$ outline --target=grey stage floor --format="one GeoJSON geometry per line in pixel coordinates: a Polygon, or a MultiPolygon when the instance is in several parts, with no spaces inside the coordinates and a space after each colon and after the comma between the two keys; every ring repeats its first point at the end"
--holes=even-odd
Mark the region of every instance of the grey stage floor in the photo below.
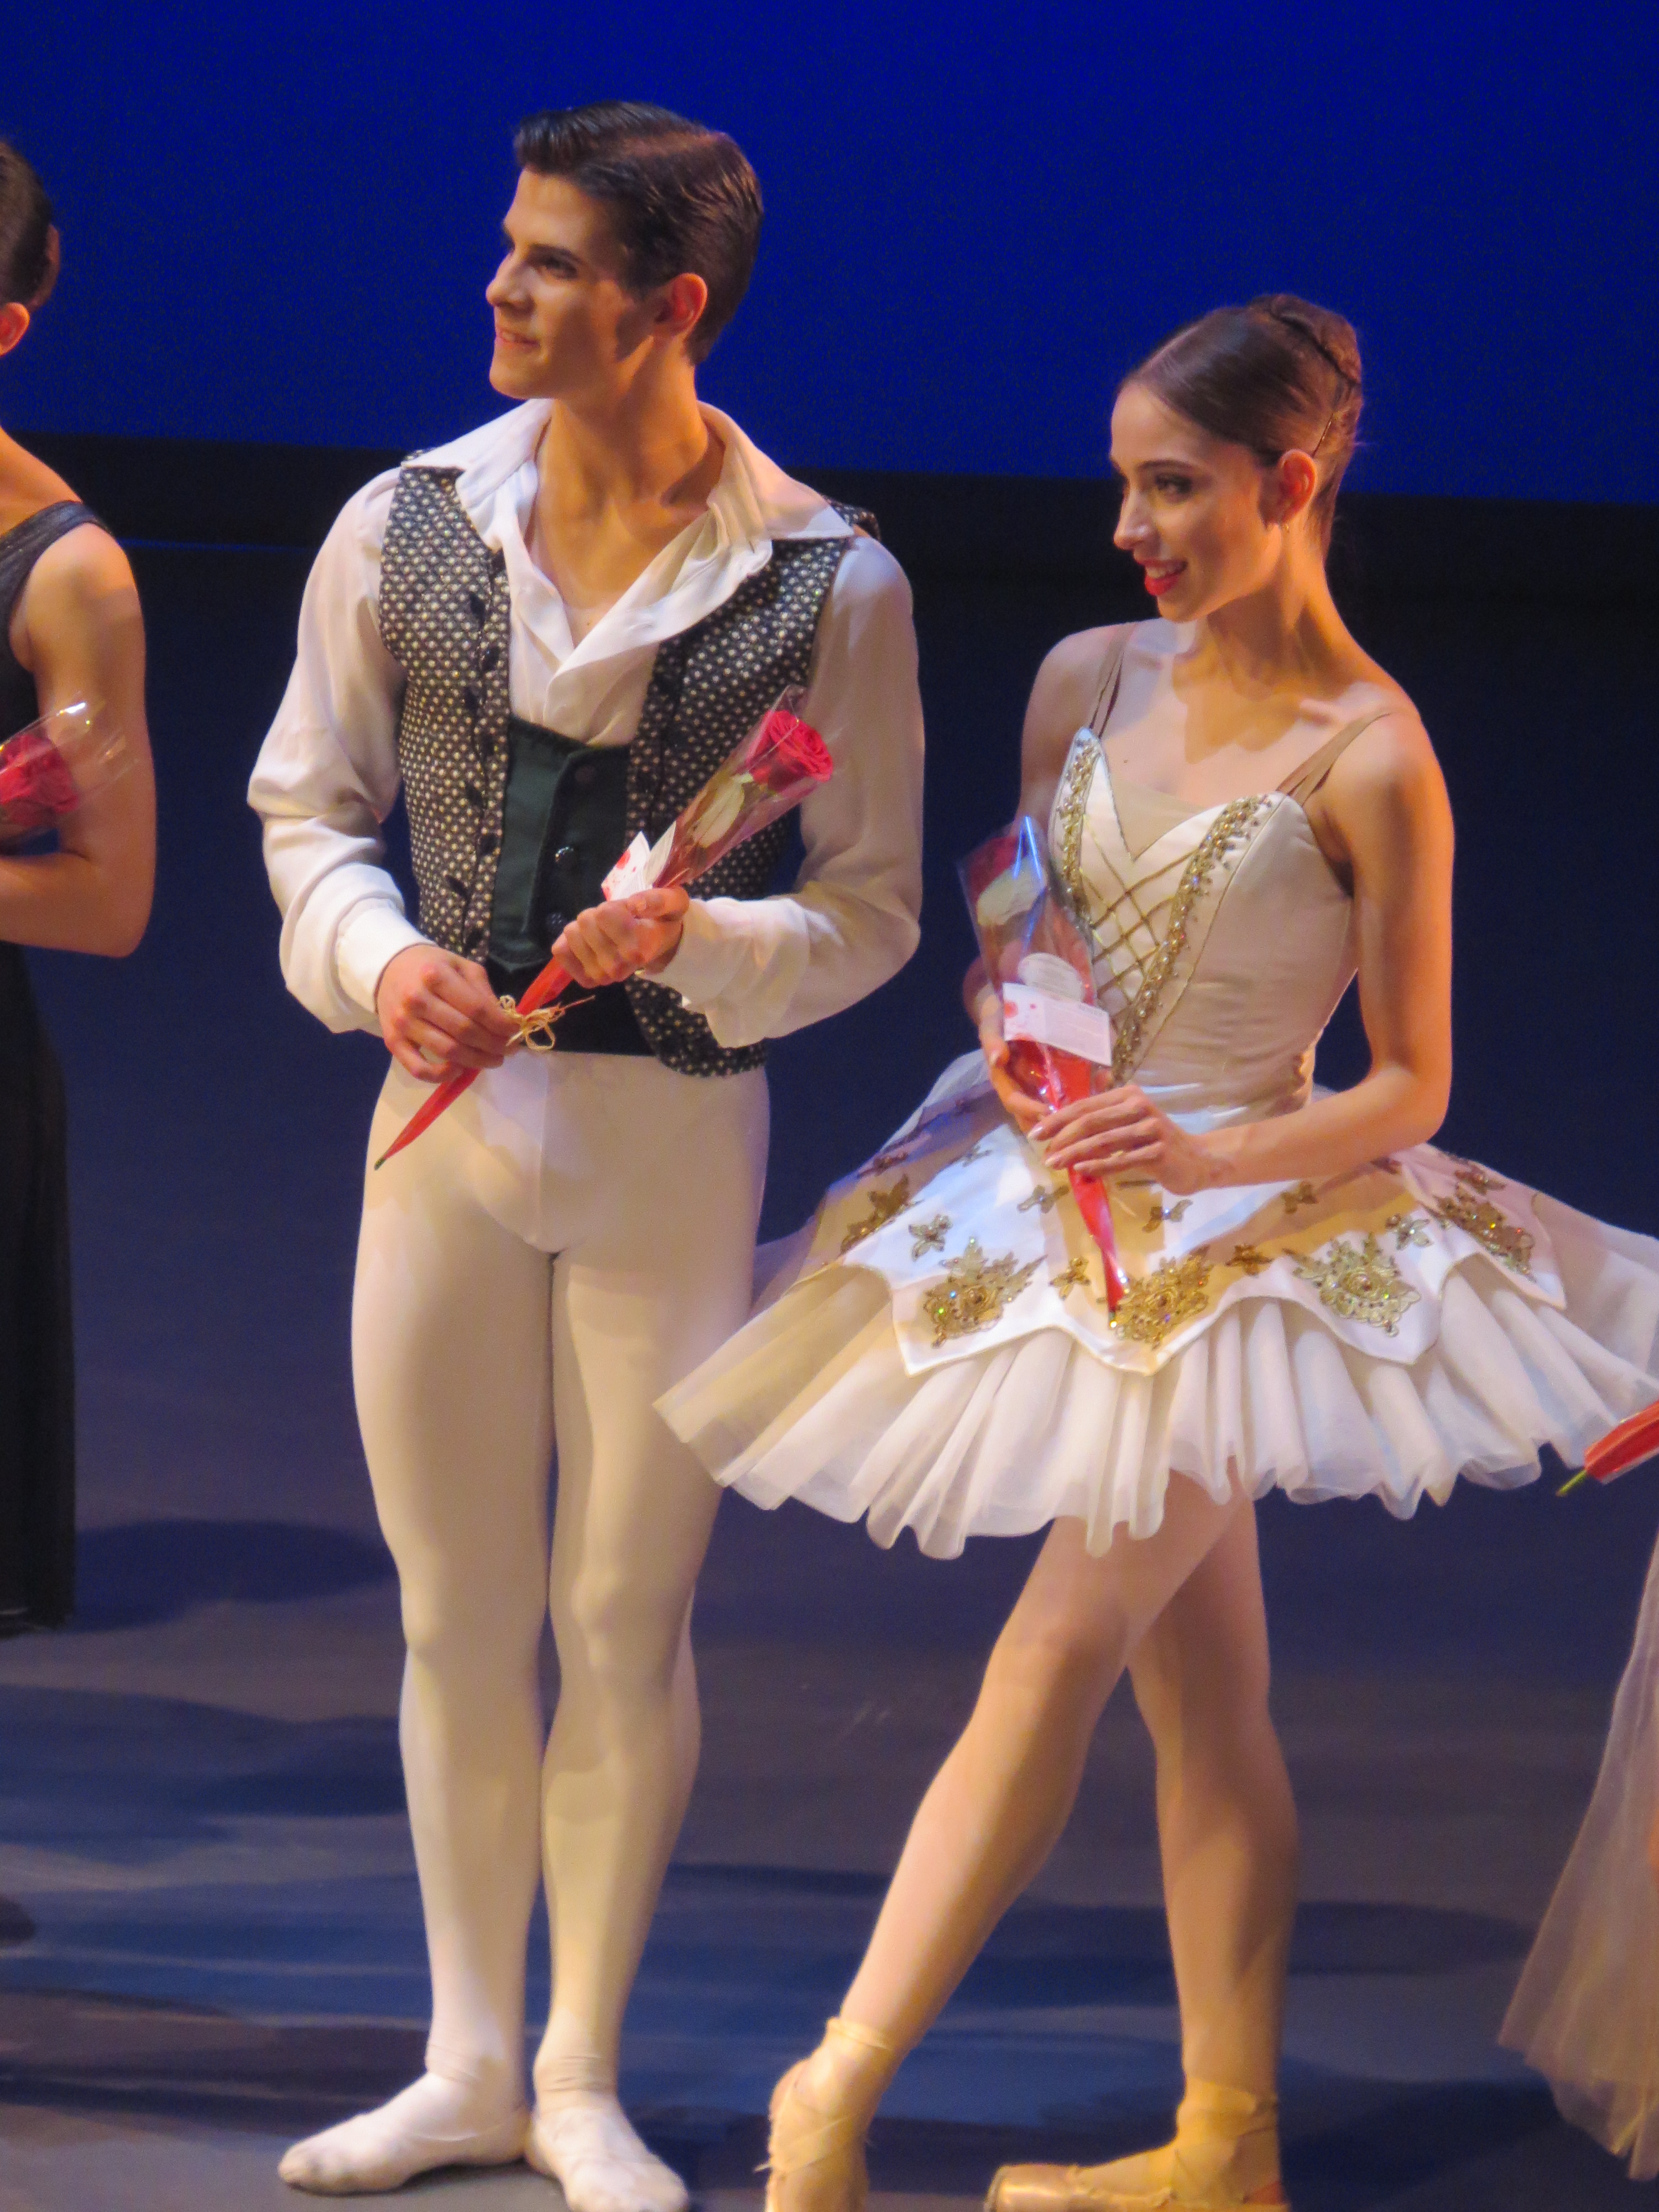
{"type": "MultiPolygon", "coordinates": [[[[82,1607],[72,1631],[0,1644],[0,2212],[239,2212],[292,2202],[273,2176],[283,2142],[395,2088],[417,2065],[428,1996],[392,1725],[399,1664],[395,1601],[356,1448],[343,1346],[356,1182],[379,1048],[325,1036],[280,992],[273,922],[239,791],[283,675],[301,565],[286,556],[145,554],[163,796],[162,889],[151,939],[125,969],[56,959],[38,967],[73,1099],[83,1466],[82,1607]]],[[[1659,1510],[1642,1478],[1601,1495],[1468,1494],[1402,1528],[1374,1508],[1263,1509],[1279,1711],[1305,1825],[1305,1899],[1293,1966],[1285,2082],[1288,2173],[1299,2212],[1585,2212],[1652,2199],[1556,2118],[1542,2087],[1493,2045],[1494,2027],[1588,1795],[1659,1510]]],[[[836,2003],[921,1787],[958,1723],[1028,1547],[981,1543],[949,1566],[876,1552],[859,1531],[727,1505],[697,1611],[708,1732],[700,1784],[628,2023],[625,2090],[649,2131],[712,2204],[754,2201],[766,2089],[836,2003]]],[[[1659,1229],[1650,1155],[1651,1003],[1659,914],[1628,887],[1650,880],[1652,656],[1624,617],[1419,608],[1378,614],[1376,642],[1418,690],[1446,752],[1462,827],[1460,1084],[1448,1140],[1615,1218],[1659,1229]]],[[[891,2205],[970,2201],[1006,2155],[1102,2156],[1151,2138],[1174,2100],[1179,2057],[1141,1735],[1127,1701],[1109,1711],[1067,1837],[897,2086],[872,2148],[876,2186],[891,2205]]],[[[788,1226],[828,1175],[870,1150],[962,1041],[952,996],[963,950],[948,862],[1009,805],[1008,736],[1042,647],[1098,611],[1076,593],[958,585],[920,594],[934,762],[928,928],[918,962],[865,1010],[779,1054],[770,1225],[788,1226]]],[[[452,2208],[547,2203],[549,2187],[520,2169],[416,2190],[452,2208]]],[[[1352,1072],[1352,1032],[1333,1039],[1332,1070],[1352,1072]]]]}

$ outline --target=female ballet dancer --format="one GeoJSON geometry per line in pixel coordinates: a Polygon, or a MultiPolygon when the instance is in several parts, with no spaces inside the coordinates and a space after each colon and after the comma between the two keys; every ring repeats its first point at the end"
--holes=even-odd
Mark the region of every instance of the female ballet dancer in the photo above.
{"type": "MultiPolygon", "coordinates": [[[[37,1012],[21,946],[33,945],[122,956],[137,946],[149,915],[154,864],[154,807],[143,713],[143,636],[137,599],[125,556],[58,476],[0,430],[0,742],[50,711],[81,700],[102,705],[130,749],[131,769],[67,819],[52,853],[0,855],[0,1632],[61,1622],[72,1604],[74,1553],[73,1384],[63,1085],[58,1063],[37,1012]]],[[[0,356],[15,349],[54,283],[58,239],[41,181],[21,154],[0,140],[0,356]]]]}
{"type": "Polygon", "coordinates": [[[662,1406],[720,1480],[766,1505],[789,1497],[948,1557],[972,1534],[1050,1533],[990,1660],[972,1718],[921,1804],[861,1967],[818,2050],[785,2075],[772,2100],[770,2212],[849,2212],[866,2194],[863,2136],[885,2087],[1064,1828],[1098,1714],[1126,1666],[1157,1751],[1158,1827],[1187,2080],[1172,2143],[1097,2169],[1006,2168],[992,2184],[993,2212],[1281,2204],[1275,2080],[1297,1857],[1294,1806],[1267,1707],[1268,1656],[1251,1501],[1275,1485],[1304,1499],[1375,1492],[1401,1515],[1465,1474],[1496,1485],[1530,1480],[1546,1440],[1571,1462],[1613,1419],[1659,1396],[1659,1248],[1430,1146],[1449,1093],[1451,818],[1437,760],[1410,700],[1346,632],[1323,573],[1334,506],[1360,413],[1360,359],[1348,323],[1291,297],[1215,311],[1174,336],[1126,380],[1112,415],[1113,460],[1124,489],[1117,539],[1139,562],[1163,619],[1066,639],[1039,672],[1024,726],[1021,811],[1038,818],[1090,937],[1097,989],[1115,1024],[1110,1088],[1049,1114],[1010,1082],[998,995],[975,969],[966,987],[984,1049],[952,1066],[898,1137],[826,1200],[787,1288],[662,1406]],[[1372,1066],[1346,1092],[1312,1092],[1313,1046],[1356,970],[1372,1066]],[[1115,1312],[1061,1170],[1106,1176],[1128,1289],[1115,1312]]]}

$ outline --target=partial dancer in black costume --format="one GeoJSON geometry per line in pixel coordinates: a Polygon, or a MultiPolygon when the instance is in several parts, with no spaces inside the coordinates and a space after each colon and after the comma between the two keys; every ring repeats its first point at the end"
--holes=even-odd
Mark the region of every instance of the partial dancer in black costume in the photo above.
{"type": "MultiPolygon", "coordinates": [[[[124,554],[63,480],[0,430],[0,742],[50,711],[82,699],[100,704],[124,733],[136,767],[70,818],[52,853],[0,855],[0,1632],[62,1622],[72,1607],[74,1559],[74,1407],[64,1093],[60,1070],[34,1005],[23,945],[124,956],[137,945],[149,917],[154,863],[154,805],[143,714],[143,633],[136,589],[124,554]]],[[[19,345],[57,277],[59,244],[50,204],[33,167],[0,140],[0,357],[19,345]]]]}

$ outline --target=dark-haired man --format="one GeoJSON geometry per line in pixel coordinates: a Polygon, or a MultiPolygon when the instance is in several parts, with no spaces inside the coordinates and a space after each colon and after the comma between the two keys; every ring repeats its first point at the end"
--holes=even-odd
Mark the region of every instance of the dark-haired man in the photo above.
{"type": "Polygon", "coordinates": [[[744,1315],[767,1134],[763,1042],[847,1006],[901,966],[916,942],[921,729],[908,586],[881,547],[697,400],[694,371],[747,284],[761,213],[753,173],[731,141],[655,109],[614,105],[533,118],[516,140],[521,172],[495,282],[494,386],[524,405],[365,488],[334,526],[307,590],[296,671],[254,775],[289,988],[331,1028],[375,1027],[394,1056],[369,1147],[377,1155],[435,1079],[462,1066],[488,1072],[420,1142],[368,1181],[353,1316],[357,1401],[379,1513],[399,1571],[408,1650],[401,1735],[434,1990],[427,2074],[389,2105],[294,2148],[282,2170],[297,2186],[337,2194],[392,2187],[431,2166],[528,2158],[561,2182],[574,2212],[679,2212],[684,2185],[638,2142],[615,2097],[621,2015],[693,1778],[698,1727],[688,1615],[718,1493],[652,1411],[655,1397],[716,1346],[744,1315]],[[788,683],[836,755],[835,777],[802,811],[805,866],[789,895],[764,896],[779,848],[757,839],[698,888],[603,903],[599,879],[636,830],[655,834],[788,683]],[[556,945],[591,996],[562,1023],[554,1054],[507,1053],[516,1026],[501,1008],[556,945]],[[544,1866],[554,1949],[554,2004],[524,2110],[522,2047],[526,1928],[544,1866]],[[403,784],[421,898],[417,929],[384,868],[379,830],[403,784]],[[562,1692],[544,1758],[536,1659],[549,1598],[548,1462],[559,1461],[550,1592],[562,1692]]]}

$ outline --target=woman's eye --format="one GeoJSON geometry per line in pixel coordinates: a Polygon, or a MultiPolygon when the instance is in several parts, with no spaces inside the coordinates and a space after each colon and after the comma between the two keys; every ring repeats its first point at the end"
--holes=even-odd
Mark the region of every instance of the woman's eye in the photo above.
{"type": "Polygon", "coordinates": [[[1155,479],[1155,489],[1167,495],[1178,497],[1186,495],[1191,489],[1191,480],[1181,476],[1162,475],[1155,479]]]}

